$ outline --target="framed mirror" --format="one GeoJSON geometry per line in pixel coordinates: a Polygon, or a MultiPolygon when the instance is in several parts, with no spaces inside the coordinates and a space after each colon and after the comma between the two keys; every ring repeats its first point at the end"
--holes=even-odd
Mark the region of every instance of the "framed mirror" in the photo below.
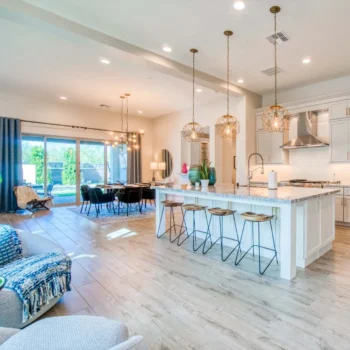
{"type": "Polygon", "coordinates": [[[164,179],[171,176],[171,175],[173,171],[173,158],[171,154],[168,150],[164,149],[163,149],[158,153],[159,170],[161,170],[162,178],[164,179]]]}

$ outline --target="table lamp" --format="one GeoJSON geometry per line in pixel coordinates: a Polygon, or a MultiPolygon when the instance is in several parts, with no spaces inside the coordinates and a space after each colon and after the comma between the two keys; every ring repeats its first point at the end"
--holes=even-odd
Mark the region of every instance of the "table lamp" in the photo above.
{"type": "Polygon", "coordinates": [[[153,172],[152,182],[153,181],[154,183],[155,179],[155,171],[160,169],[158,167],[158,162],[151,162],[150,164],[150,168],[153,172]]]}

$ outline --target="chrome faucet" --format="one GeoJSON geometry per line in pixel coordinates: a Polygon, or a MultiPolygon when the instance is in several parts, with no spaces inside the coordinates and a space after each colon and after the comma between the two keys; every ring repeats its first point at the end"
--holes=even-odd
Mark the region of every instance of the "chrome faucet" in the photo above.
{"type": "Polygon", "coordinates": [[[264,174],[264,161],[262,155],[259,153],[253,153],[249,156],[248,161],[248,189],[250,189],[250,184],[251,180],[253,177],[253,173],[257,170],[261,168],[261,174],[264,174]],[[259,156],[261,159],[261,167],[258,167],[252,171],[250,169],[250,161],[252,156],[255,156],[253,155],[259,156]]]}

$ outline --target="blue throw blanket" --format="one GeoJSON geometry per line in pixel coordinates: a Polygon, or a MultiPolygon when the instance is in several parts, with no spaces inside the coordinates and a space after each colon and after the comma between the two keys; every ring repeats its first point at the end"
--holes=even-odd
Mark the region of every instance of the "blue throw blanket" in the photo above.
{"type": "Polygon", "coordinates": [[[43,305],[48,304],[51,299],[62,296],[66,291],[70,291],[71,273],[71,259],[66,255],[62,254],[50,253],[18,259],[0,268],[0,275],[5,277],[7,281],[5,288],[15,291],[23,302],[23,322],[25,322],[37,313],[43,305]]]}
{"type": "Polygon", "coordinates": [[[13,261],[22,257],[22,253],[21,242],[14,228],[8,225],[0,225],[0,266],[2,266],[13,261]]]}

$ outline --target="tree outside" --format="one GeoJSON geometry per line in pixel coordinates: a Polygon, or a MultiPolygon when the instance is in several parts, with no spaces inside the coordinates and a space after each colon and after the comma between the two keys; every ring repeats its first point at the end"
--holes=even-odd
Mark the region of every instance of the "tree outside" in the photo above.
{"type": "Polygon", "coordinates": [[[62,178],[62,183],[65,185],[75,185],[76,181],[76,150],[72,148],[69,148],[64,151],[62,178]]]}

